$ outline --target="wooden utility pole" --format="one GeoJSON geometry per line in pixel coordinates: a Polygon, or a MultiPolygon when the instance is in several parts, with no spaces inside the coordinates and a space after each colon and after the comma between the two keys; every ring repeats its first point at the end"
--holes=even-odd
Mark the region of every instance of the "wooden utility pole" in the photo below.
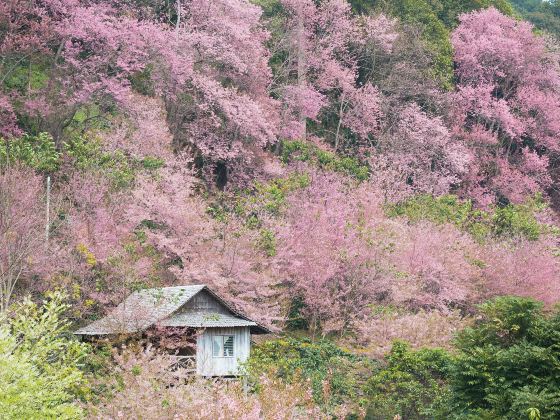
{"type": "Polygon", "coordinates": [[[46,241],[45,244],[46,248],[48,246],[50,230],[50,202],[51,184],[51,180],[50,175],[47,175],[46,184],[46,216],[45,233],[45,237],[46,241]]]}

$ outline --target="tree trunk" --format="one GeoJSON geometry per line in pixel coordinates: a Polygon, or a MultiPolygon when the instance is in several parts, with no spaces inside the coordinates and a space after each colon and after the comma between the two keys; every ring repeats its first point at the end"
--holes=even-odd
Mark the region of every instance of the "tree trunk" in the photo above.
{"type": "Polygon", "coordinates": [[[343,92],[341,96],[341,101],[339,109],[339,121],[338,121],[336,133],[335,138],[335,152],[338,151],[339,142],[340,136],[340,131],[343,119],[344,105],[345,96],[345,92],[343,92]]]}

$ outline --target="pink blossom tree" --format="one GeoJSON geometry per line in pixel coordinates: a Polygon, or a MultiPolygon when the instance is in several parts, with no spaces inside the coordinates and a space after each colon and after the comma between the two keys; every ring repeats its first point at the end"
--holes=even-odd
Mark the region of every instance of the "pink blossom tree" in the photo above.
{"type": "Polygon", "coordinates": [[[207,173],[211,172],[219,161],[228,168],[234,162],[243,162],[245,167],[249,167],[257,150],[275,143],[278,126],[277,103],[269,95],[268,89],[272,76],[268,63],[269,55],[265,45],[269,35],[260,21],[261,9],[243,0],[192,0],[184,3],[186,20],[165,42],[174,47],[162,57],[164,71],[157,77],[167,105],[168,118],[176,147],[191,146],[200,156],[207,173]],[[188,72],[180,77],[175,76],[176,71],[187,68],[188,72]]]}
{"type": "Polygon", "coordinates": [[[466,14],[460,18],[461,23],[452,36],[457,67],[458,89],[454,96],[456,119],[458,134],[476,155],[475,166],[465,181],[465,192],[484,205],[495,201],[496,197],[518,203],[528,195],[540,191],[544,191],[551,186],[551,179],[547,171],[549,167],[549,156],[557,154],[560,149],[559,137],[560,133],[560,77],[558,56],[547,47],[545,39],[534,34],[529,23],[517,21],[503,15],[494,8],[466,14]]]}
{"type": "Polygon", "coordinates": [[[275,302],[273,297],[277,294],[272,286],[278,283],[266,269],[266,258],[255,246],[259,233],[246,227],[243,220],[231,214],[225,215],[223,220],[215,220],[207,213],[208,203],[195,193],[200,184],[188,164],[191,159],[179,154],[175,159],[169,159],[156,178],[151,174],[143,174],[138,177],[132,200],[126,206],[126,216],[128,223],[143,230],[149,242],[161,256],[161,264],[165,269],[161,276],[163,282],[170,284],[207,284],[219,292],[242,311],[269,325],[280,318],[280,302],[275,302]]]}
{"type": "Polygon", "coordinates": [[[361,21],[352,15],[349,3],[344,0],[328,0],[320,2],[284,0],[282,4],[283,10],[283,22],[274,34],[275,41],[273,53],[286,58],[276,69],[277,80],[272,89],[283,101],[283,124],[285,128],[281,133],[282,137],[306,139],[308,130],[307,121],[321,121],[321,125],[317,131],[338,149],[351,137],[365,144],[378,129],[380,114],[379,105],[380,95],[376,88],[368,83],[358,83],[358,51],[368,41],[378,40],[384,48],[390,48],[393,39],[382,30],[391,25],[389,20],[383,17],[361,21]],[[363,27],[363,33],[358,29],[363,27]]]}
{"type": "Polygon", "coordinates": [[[88,172],[75,172],[65,187],[66,197],[70,202],[68,232],[72,238],[73,245],[83,247],[93,254],[96,260],[103,261],[118,251],[122,247],[124,238],[131,233],[133,226],[127,224],[123,214],[123,210],[127,200],[122,194],[111,192],[109,180],[102,175],[88,172]]]}
{"type": "Polygon", "coordinates": [[[296,295],[301,297],[305,306],[303,313],[311,329],[315,333],[321,330],[325,333],[332,331],[341,331],[352,326],[355,321],[362,316],[368,305],[375,301],[375,294],[383,290],[383,248],[376,238],[369,236],[367,215],[362,212],[355,196],[337,175],[315,174],[310,187],[290,197],[286,224],[280,227],[278,235],[279,249],[276,259],[281,275],[286,277],[296,295]]]}
{"type": "Polygon", "coordinates": [[[4,36],[0,36],[0,75],[5,81],[17,70],[28,67],[27,84],[18,90],[2,96],[2,118],[13,122],[13,108],[31,118],[37,130],[50,131],[60,147],[65,129],[76,122],[75,115],[96,104],[90,118],[100,118],[116,106],[125,112],[133,100],[131,80],[144,77],[148,91],[163,98],[167,106],[169,123],[177,148],[191,145],[210,166],[218,161],[226,162],[240,158],[243,152],[246,162],[250,162],[251,148],[246,145],[262,148],[274,142],[277,129],[277,104],[268,94],[271,73],[268,64],[268,53],[264,45],[269,35],[260,22],[261,9],[243,0],[194,0],[176,4],[178,13],[172,22],[163,23],[158,15],[110,1],[92,2],[77,0],[55,0],[22,2],[11,0],[0,9],[0,19],[4,36]],[[39,74],[40,83],[31,78],[33,74],[39,74]]]}
{"type": "Polygon", "coordinates": [[[372,167],[373,176],[381,181],[387,199],[402,199],[411,194],[426,193],[438,195],[448,193],[453,186],[458,185],[462,177],[467,173],[471,159],[469,150],[453,139],[450,132],[441,117],[432,117],[422,111],[418,105],[412,104],[399,110],[397,116],[393,117],[379,140],[378,153],[370,159],[372,167]]]}
{"type": "Polygon", "coordinates": [[[487,247],[487,251],[482,258],[485,263],[484,270],[484,276],[486,280],[487,289],[490,295],[511,295],[531,297],[538,299],[549,305],[557,304],[560,300],[560,285],[557,280],[560,275],[560,259],[551,252],[550,240],[530,241],[521,240],[516,243],[495,243],[487,247]]]}

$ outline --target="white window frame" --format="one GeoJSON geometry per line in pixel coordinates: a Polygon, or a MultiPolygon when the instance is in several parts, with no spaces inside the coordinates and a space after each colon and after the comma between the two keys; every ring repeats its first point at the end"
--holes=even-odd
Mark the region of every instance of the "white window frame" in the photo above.
{"type": "Polygon", "coordinates": [[[231,334],[213,334],[212,337],[212,357],[215,358],[234,358],[235,356],[235,336],[231,334]],[[224,344],[228,338],[232,338],[232,354],[230,355],[225,355],[225,349],[224,344]],[[220,347],[222,352],[221,355],[216,356],[214,351],[214,347],[215,339],[219,339],[221,343],[220,347]]]}

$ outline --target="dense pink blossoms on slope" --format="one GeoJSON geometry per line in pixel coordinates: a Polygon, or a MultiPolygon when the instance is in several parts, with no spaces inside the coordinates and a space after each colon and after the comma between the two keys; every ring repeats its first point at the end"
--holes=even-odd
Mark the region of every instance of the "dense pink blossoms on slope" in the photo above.
{"type": "Polygon", "coordinates": [[[281,45],[287,52],[288,58],[284,66],[284,84],[279,87],[284,109],[283,118],[284,129],[280,135],[290,138],[301,138],[306,136],[306,119],[315,120],[325,114],[332,114],[336,122],[333,132],[327,140],[333,143],[336,149],[343,145],[346,135],[342,130],[349,130],[362,142],[367,143],[370,137],[378,131],[380,116],[380,95],[376,87],[368,83],[360,87],[358,81],[358,62],[360,55],[356,50],[363,49],[368,42],[378,42],[383,48],[390,49],[395,37],[391,31],[394,25],[392,21],[383,16],[361,20],[352,15],[350,4],[344,0],[331,0],[322,2],[318,5],[311,1],[282,0],[285,13],[284,39],[281,45]]]}
{"type": "Polygon", "coordinates": [[[399,201],[413,194],[424,193],[439,195],[448,193],[453,187],[457,186],[468,171],[472,156],[468,149],[454,139],[441,118],[430,116],[421,110],[419,106],[413,103],[399,110],[399,114],[395,117],[397,121],[392,128],[385,133],[380,142],[379,153],[370,158],[372,170],[382,189],[386,191],[386,199],[393,201],[399,201]]]}
{"type": "MultiPolygon", "coordinates": [[[[195,0],[183,3],[183,19],[177,27],[166,25],[150,14],[136,16],[129,8],[109,2],[88,3],[77,0],[55,0],[23,2],[11,0],[0,8],[0,22],[10,22],[6,37],[0,39],[0,55],[5,61],[13,60],[15,65],[26,60],[39,71],[45,82],[28,84],[24,91],[12,97],[1,96],[0,113],[6,134],[15,131],[12,108],[14,104],[35,119],[38,129],[49,131],[58,142],[77,112],[95,103],[101,112],[110,109],[116,102],[125,112],[131,100],[131,79],[146,73],[153,93],[162,96],[167,104],[169,124],[179,146],[185,143],[195,147],[209,162],[236,159],[249,153],[246,144],[254,144],[261,148],[275,141],[277,128],[277,107],[268,94],[271,72],[268,66],[268,52],[263,44],[269,36],[260,22],[261,9],[242,0],[195,0]]],[[[8,72],[0,76],[9,77],[10,66],[0,68],[8,72]]]]}
{"type": "Polygon", "coordinates": [[[482,204],[491,204],[497,197],[519,203],[528,195],[545,190],[551,186],[551,178],[547,171],[550,155],[560,152],[560,84],[559,57],[548,49],[544,38],[533,34],[530,23],[516,21],[503,15],[495,9],[490,9],[463,15],[459,26],[452,36],[459,84],[456,99],[457,130],[476,155],[475,166],[466,180],[465,191],[482,204]]]}

